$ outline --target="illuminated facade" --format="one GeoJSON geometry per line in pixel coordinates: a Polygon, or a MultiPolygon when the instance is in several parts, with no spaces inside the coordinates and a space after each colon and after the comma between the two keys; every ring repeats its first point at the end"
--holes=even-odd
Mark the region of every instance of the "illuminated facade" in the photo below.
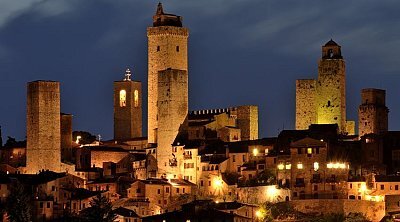
{"type": "Polygon", "coordinates": [[[121,81],[115,81],[114,84],[114,140],[126,140],[143,136],[142,135],[142,98],[141,94],[142,90],[141,82],[131,80],[131,73],[129,69],[127,69],[125,74],[125,78],[121,81]]]}
{"type": "Polygon", "coordinates": [[[296,80],[296,130],[307,129],[312,124],[337,124],[339,128],[340,133],[354,135],[354,121],[346,121],[346,97],[345,90],[346,86],[345,75],[345,62],[341,54],[341,46],[332,40],[329,40],[322,48],[322,56],[318,64],[318,80],[308,79],[296,80]]]}
{"type": "Polygon", "coordinates": [[[188,71],[188,39],[189,33],[188,29],[182,26],[182,18],[183,17],[164,13],[161,3],[159,3],[156,13],[153,17],[153,26],[147,28],[148,46],[148,143],[157,143],[157,134],[159,117],[157,105],[158,105],[158,89],[159,85],[158,76],[158,72],[170,68],[179,70],[188,71]]]}
{"type": "Polygon", "coordinates": [[[26,170],[27,173],[37,173],[43,170],[50,170],[56,172],[61,172],[61,135],[60,130],[61,126],[60,113],[60,83],[53,81],[36,81],[28,83],[27,88],[27,148],[26,153],[27,157],[26,170]]]}

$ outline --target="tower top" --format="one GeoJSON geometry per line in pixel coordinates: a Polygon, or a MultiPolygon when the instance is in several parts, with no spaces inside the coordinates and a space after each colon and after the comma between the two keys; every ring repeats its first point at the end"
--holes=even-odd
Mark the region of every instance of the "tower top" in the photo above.
{"type": "Polygon", "coordinates": [[[341,46],[337,44],[334,40],[330,39],[323,47],[322,45],[322,59],[343,59],[342,55],[341,54],[341,46]]]}
{"type": "Polygon", "coordinates": [[[131,72],[129,68],[127,68],[125,72],[125,78],[122,80],[127,81],[131,81],[131,72]]]}
{"type": "Polygon", "coordinates": [[[156,13],[153,17],[153,27],[166,26],[182,27],[182,17],[177,15],[164,13],[163,7],[161,1],[159,4],[158,2],[156,13]]]}

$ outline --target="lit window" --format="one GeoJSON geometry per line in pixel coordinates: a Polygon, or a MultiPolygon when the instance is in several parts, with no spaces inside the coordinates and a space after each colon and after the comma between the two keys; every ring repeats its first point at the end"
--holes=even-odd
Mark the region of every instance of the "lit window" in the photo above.
{"type": "Polygon", "coordinates": [[[119,95],[119,99],[120,107],[126,107],[126,91],[124,90],[120,90],[119,95]]]}
{"type": "Polygon", "coordinates": [[[253,151],[253,155],[256,156],[257,156],[259,152],[257,148],[254,148],[253,151]]]}
{"type": "Polygon", "coordinates": [[[298,169],[303,169],[303,164],[302,163],[298,163],[297,166],[298,169]]]}
{"type": "Polygon", "coordinates": [[[318,162],[314,162],[313,167],[314,165],[314,169],[316,172],[319,168],[319,163],[318,162]]]}
{"type": "Polygon", "coordinates": [[[283,170],[285,166],[283,165],[285,164],[280,164],[277,166],[279,170],[283,170]]]}
{"type": "Polygon", "coordinates": [[[286,164],[285,168],[289,170],[290,168],[291,170],[291,164],[289,163],[290,164],[286,164]]]}
{"type": "Polygon", "coordinates": [[[333,164],[332,163],[328,163],[327,166],[328,170],[329,169],[333,168],[333,164]]]}
{"type": "Polygon", "coordinates": [[[312,148],[307,148],[307,154],[312,154],[312,148]]]}
{"type": "Polygon", "coordinates": [[[135,90],[134,93],[134,107],[138,107],[139,105],[139,97],[138,90],[135,90]]]}

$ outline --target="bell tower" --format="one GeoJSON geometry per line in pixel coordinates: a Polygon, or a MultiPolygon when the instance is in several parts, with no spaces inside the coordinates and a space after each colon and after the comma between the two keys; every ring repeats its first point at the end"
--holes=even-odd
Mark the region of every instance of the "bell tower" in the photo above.
{"type": "Polygon", "coordinates": [[[125,78],[121,81],[115,81],[114,84],[114,140],[126,140],[142,136],[142,93],[141,82],[131,80],[131,72],[128,68],[125,73],[125,78]]]}
{"type": "Polygon", "coordinates": [[[317,97],[316,105],[317,107],[317,124],[338,124],[339,131],[343,133],[347,132],[346,125],[346,117],[345,82],[345,62],[341,53],[341,46],[339,45],[331,39],[322,48],[322,56],[318,64],[317,97]]]}

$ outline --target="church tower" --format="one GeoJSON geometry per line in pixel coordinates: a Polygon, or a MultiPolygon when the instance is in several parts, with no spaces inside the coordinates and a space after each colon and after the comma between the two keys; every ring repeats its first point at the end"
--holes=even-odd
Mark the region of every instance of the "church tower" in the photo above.
{"type": "Polygon", "coordinates": [[[27,151],[27,160],[26,169],[27,173],[37,173],[41,170],[48,170],[56,172],[61,172],[61,137],[60,126],[61,122],[60,117],[60,86],[59,82],[51,81],[34,81],[27,84],[27,151]]]}
{"type": "Polygon", "coordinates": [[[158,76],[158,72],[169,68],[179,70],[188,71],[188,37],[189,33],[187,28],[182,27],[182,17],[176,15],[164,13],[163,8],[161,3],[159,2],[156,13],[153,17],[153,26],[147,28],[148,46],[148,143],[157,143],[157,134],[159,117],[157,105],[158,103],[158,83],[159,85],[158,76]]]}
{"type": "Polygon", "coordinates": [[[322,57],[319,62],[318,67],[317,94],[317,99],[316,103],[317,109],[317,124],[338,124],[339,131],[343,133],[347,132],[346,125],[346,119],[345,80],[345,62],[341,54],[341,46],[332,40],[329,40],[322,48],[322,57]]]}
{"type": "Polygon", "coordinates": [[[379,89],[374,89],[371,88],[367,89],[362,89],[361,95],[362,101],[358,111],[359,119],[359,137],[363,136],[367,134],[380,134],[388,131],[388,114],[389,110],[386,106],[385,101],[385,94],[386,94],[385,90],[379,89]]]}
{"type": "Polygon", "coordinates": [[[114,140],[125,140],[143,136],[142,135],[142,91],[141,82],[131,80],[131,72],[128,68],[125,74],[125,78],[121,81],[115,81],[114,84],[114,140]]]}

